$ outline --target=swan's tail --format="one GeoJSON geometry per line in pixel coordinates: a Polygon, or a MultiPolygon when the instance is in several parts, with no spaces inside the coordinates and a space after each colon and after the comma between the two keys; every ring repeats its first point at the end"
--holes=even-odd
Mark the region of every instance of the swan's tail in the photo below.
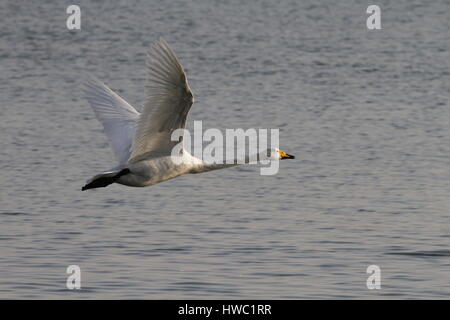
{"type": "Polygon", "coordinates": [[[117,181],[120,177],[129,173],[130,173],[130,169],[126,168],[119,171],[115,171],[111,172],[111,171],[99,174],[90,179],[85,186],[83,186],[81,190],[84,191],[89,189],[105,187],[117,181]]]}

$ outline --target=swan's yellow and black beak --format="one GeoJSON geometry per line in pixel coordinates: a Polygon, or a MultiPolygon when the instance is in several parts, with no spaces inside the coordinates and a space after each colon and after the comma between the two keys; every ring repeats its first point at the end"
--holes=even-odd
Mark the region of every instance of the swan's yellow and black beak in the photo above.
{"type": "Polygon", "coordinates": [[[288,154],[285,152],[281,150],[279,150],[280,158],[281,160],[288,159],[295,159],[295,156],[288,154]]]}

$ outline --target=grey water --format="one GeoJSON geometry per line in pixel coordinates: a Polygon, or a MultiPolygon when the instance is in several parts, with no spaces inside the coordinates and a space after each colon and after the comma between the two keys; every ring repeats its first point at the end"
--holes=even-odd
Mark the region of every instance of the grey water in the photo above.
{"type": "Polygon", "coordinates": [[[264,1],[76,1],[81,9],[81,30],[66,29],[67,7],[75,1],[15,1],[0,1],[0,297],[4,299],[245,299],[336,299],[449,298],[450,288],[450,108],[450,1],[376,1],[381,10],[381,30],[367,30],[367,3],[359,1],[294,0],[264,1]],[[139,109],[144,102],[145,54],[147,46],[163,35],[184,65],[197,101],[188,116],[189,129],[194,120],[203,120],[203,128],[280,128],[280,147],[297,158],[281,162],[277,175],[261,176],[257,166],[245,166],[197,175],[187,175],[147,188],[130,188],[116,184],[102,189],[79,191],[89,177],[115,165],[106,137],[82,93],[86,74],[98,77],[139,109]],[[81,270],[81,290],[69,290],[66,286],[68,265],[78,265],[81,270]],[[381,289],[368,290],[366,268],[376,264],[381,269],[381,289]]]}

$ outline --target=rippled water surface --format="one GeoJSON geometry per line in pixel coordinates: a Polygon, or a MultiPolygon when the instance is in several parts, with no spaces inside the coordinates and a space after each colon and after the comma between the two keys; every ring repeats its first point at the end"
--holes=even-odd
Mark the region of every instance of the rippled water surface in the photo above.
{"type": "Polygon", "coordinates": [[[73,1],[0,1],[0,97],[0,298],[129,298],[133,299],[208,298],[449,298],[450,288],[450,123],[449,99],[450,69],[450,5],[448,1],[379,1],[383,29],[369,32],[366,27],[366,4],[359,1],[123,1],[78,1],[82,12],[82,30],[69,32],[65,26],[66,8],[73,1]],[[250,166],[182,177],[148,188],[136,189],[117,185],[82,193],[79,188],[94,174],[115,165],[101,127],[81,92],[86,74],[96,75],[139,109],[144,101],[145,47],[163,35],[184,63],[197,101],[188,118],[189,128],[194,120],[203,120],[203,128],[280,128],[281,148],[297,156],[295,160],[282,162],[277,176],[260,176],[258,167],[250,166]],[[82,290],[66,290],[66,267],[72,264],[81,266],[82,290]],[[381,268],[382,290],[368,290],[366,268],[373,263],[381,268]]]}

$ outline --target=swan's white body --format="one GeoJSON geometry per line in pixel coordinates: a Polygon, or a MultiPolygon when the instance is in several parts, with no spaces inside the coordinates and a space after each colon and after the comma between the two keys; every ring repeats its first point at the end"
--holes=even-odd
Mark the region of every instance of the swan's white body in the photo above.
{"type": "MultiPolygon", "coordinates": [[[[184,69],[172,50],[164,40],[161,39],[150,46],[147,56],[147,67],[148,75],[146,87],[146,100],[142,114],[100,81],[91,79],[86,85],[86,96],[94,111],[98,120],[102,123],[110,144],[119,163],[117,167],[98,174],[88,181],[82,190],[103,187],[115,182],[124,185],[136,187],[143,187],[155,184],[188,173],[198,173],[235,166],[235,164],[214,164],[206,162],[193,156],[184,149],[180,156],[179,161],[173,161],[172,148],[180,142],[171,140],[171,136],[174,130],[185,127],[187,115],[194,101],[193,95],[188,83],[184,69]]],[[[280,150],[276,150],[271,157],[277,159],[293,158],[280,150]]],[[[258,155],[259,160],[263,155],[258,155]]]]}
{"type": "Polygon", "coordinates": [[[139,161],[128,165],[131,173],[120,177],[116,182],[124,185],[138,187],[143,187],[148,186],[171,179],[184,174],[191,173],[197,173],[209,171],[201,160],[192,156],[185,150],[184,150],[181,161],[175,163],[171,157],[172,156],[157,157],[139,161]]]}

